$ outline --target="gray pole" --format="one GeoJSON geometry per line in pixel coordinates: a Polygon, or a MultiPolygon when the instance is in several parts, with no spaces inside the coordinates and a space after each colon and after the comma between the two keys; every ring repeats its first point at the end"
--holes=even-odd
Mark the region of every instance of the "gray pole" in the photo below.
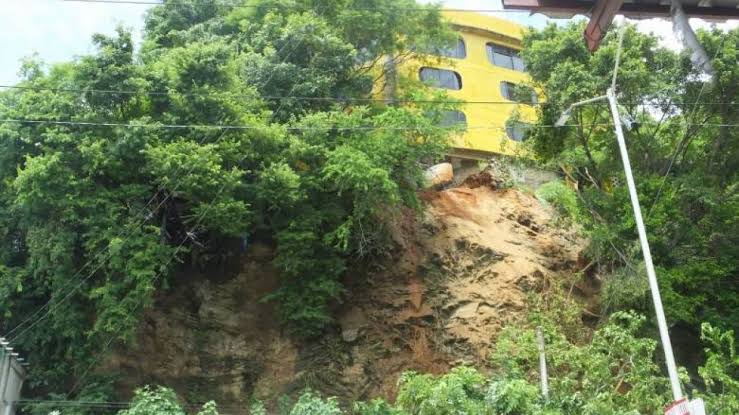
{"type": "Polygon", "coordinates": [[[698,40],[694,32],[689,23],[688,18],[684,11],[680,0],[671,0],[670,14],[672,18],[673,28],[675,34],[685,47],[691,51],[690,57],[693,64],[702,69],[705,73],[711,77],[711,82],[715,82],[715,72],[710,58],[704,48],[698,40]]]}
{"type": "Polygon", "coordinates": [[[677,370],[662,304],[658,283],[652,260],[651,253],[642,216],[625,142],[618,111],[615,93],[613,89],[608,89],[607,95],[611,111],[628,187],[644,259],[651,293],[654,304],[661,341],[665,356],[673,396],[675,401],[683,397],[679,380],[677,370]]]}
{"type": "Polygon", "coordinates": [[[548,379],[546,363],[544,344],[544,340],[541,326],[536,327],[536,334],[539,353],[540,373],[540,377],[542,394],[545,400],[548,400],[548,391],[549,393],[548,384],[548,379]]]}

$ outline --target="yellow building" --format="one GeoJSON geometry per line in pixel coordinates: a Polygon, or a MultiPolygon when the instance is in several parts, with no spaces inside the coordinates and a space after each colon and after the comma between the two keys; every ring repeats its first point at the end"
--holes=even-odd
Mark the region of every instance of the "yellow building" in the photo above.
{"type": "Polygon", "coordinates": [[[500,18],[468,12],[444,12],[445,16],[459,33],[460,39],[455,47],[437,52],[446,59],[415,59],[401,65],[399,70],[409,76],[415,77],[433,86],[446,89],[449,96],[465,101],[459,113],[449,113],[445,121],[466,123],[467,129],[464,134],[454,139],[452,155],[467,158],[483,158],[493,153],[513,155],[520,151],[519,146],[524,137],[527,124],[523,122],[506,125],[509,119],[516,110],[521,120],[531,122],[535,120],[536,113],[533,104],[538,103],[538,95],[524,86],[530,81],[520,55],[523,27],[500,18]]]}

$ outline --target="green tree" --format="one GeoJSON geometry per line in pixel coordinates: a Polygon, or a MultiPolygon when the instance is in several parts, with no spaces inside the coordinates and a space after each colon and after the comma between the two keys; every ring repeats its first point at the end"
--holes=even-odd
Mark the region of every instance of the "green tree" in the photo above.
{"type": "Polygon", "coordinates": [[[399,382],[399,389],[397,401],[399,407],[411,414],[426,415],[481,414],[492,414],[491,408],[487,406],[484,399],[486,382],[485,377],[473,368],[465,367],[458,367],[453,369],[447,374],[437,378],[433,376],[408,372],[403,375],[399,382]]]}
{"type": "Polygon", "coordinates": [[[324,399],[310,391],[304,391],[289,413],[289,415],[340,415],[343,413],[338,404],[335,398],[324,399]]]}
{"type": "MultiPolygon", "coordinates": [[[[187,413],[178,402],[176,394],[170,389],[163,387],[154,388],[144,387],[136,391],[129,409],[119,411],[117,415],[184,415],[187,413]]],[[[196,415],[219,415],[214,402],[207,402],[196,415]]]]}
{"type": "MultiPolygon", "coordinates": [[[[669,399],[667,380],[662,374],[654,361],[656,342],[648,338],[639,337],[638,333],[646,318],[632,313],[620,312],[612,315],[607,324],[595,331],[591,342],[581,345],[575,344],[564,335],[557,323],[551,320],[544,320],[546,348],[551,400],[554,406],[568,414],[618,414],[634,411],[643,414],[657,414],[669,399]]],[[[502,371],[514,379],[524,378],[534,384],[538,381],[538,351],[534,330],[517,327],[508,327],[501,336],[493,354],[493,362],[502,371]]]]}
{"type": "MultiPolygon", "coordinates": [[[[736,103],[739,69],[735,63],[739,44],[739,31],[721,32],[717,30],[699,32],[699,37],[713,59],[717,74],[712,85],[698,75],[686,53],[679,54],[659,46],[656,37],[637,32],[633,26],[627,26],[625,33],[618,79],[617,95],[623,112],[638,123],[625,132],[669,323],[689,328],[698,337],[700,322],[707,321],[719,326],[735,328],[738,317],[736,276],[739,269],[739,221],[737,152],[739,143],[736,127],[739,113],[736,103]]],[[[589,253],[603,273],[632,274],[641,268],[634,221],[608,108],[603,104],[582,106],[575,111],[568,128],[535,128],[531,145],[542,161],[559,166],[577,190],[579,207],[591,240],[589,253]]],[[[615,29],[607,35],[602,46],[596,53],[590,55],[581,39],[582,24],[575,23],[565,26],[552,25],[528,33],[524,40],[524,56],[534,83],[543,90],[548,99],[540,108],[540,124],[551,125],[571,103],[604,94],[611,81],[617,43],[615,29]]],[[[606,292],[614,296],[603,300],[611,312],[624,308],[636,308],[648,315],[648,292],[644,284],[621,284],[622,279],[606,280],[606,292]],[[620,286],[630,286],[630,295],[618,295],[620,286]]]]}
{"type": "Polygon", "coordinates": [[[701,338],[707,346],[705,352],[707,357],[705,364],[697,370],[706,384],[706,393],[702,394],[706,400],[708,408],[714,413],[721,415],[728,415],[739,411],[739,358],[735,344],[735,336],[733,331],[722,331],[705,322],[702,326],[701,338]]]}
{"type": "MultiPolygon", "coordinates": [[[[415,191],[422,179],[421,162],[431,162],[442,156],[450,130],[437,128],[441,113],[454,105],[404,107],[347,105],[349,98],[368,98],[381,60],[406,58],[409,44],[447,43],[452,33],[442,20],[437,6],[420,6],[411,0],[275,1],[244,0],[251,7],[237,8],[191,0],[167,2],[148,11],[141,51],[136,53],[130,31],[119,28],[113,36],[95,35],[96,52],[75,61],[47,67],[33,59],[24,63],[22,89],[0,92],[0,118],[43,121],[0,122],[0,258],[0,304],[3,327],[20,350],[33,350],[29,384],[34,394],[111,380],[95,370],[113,342],[131,340],[144,310],[151,305],[156,293],[167,289],[170,274],[190,266],[206,266],[221,258],[239,254],[230,242],[237,238],[261,238],[274,244],[282,283],[267,300],[277,300],[281,318],[294,333],[314,336],[332,322],[331,306],[344,292],[340,281],[350,259],[383,254],[386,238],[381,219],[398,206],[419,207],[415,191]],[[283,99],[275,96],[300,96],[306,99],[283,99]],[[315,99],[334,96],[341,101],[315,99]]],[[[420,86],[408,88],[409,97],[432,99],[442,97],[420,86]]]]}

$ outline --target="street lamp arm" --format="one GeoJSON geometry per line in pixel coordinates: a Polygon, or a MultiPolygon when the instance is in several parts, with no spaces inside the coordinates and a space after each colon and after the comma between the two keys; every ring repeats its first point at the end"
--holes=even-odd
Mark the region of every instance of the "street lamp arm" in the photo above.
{"type": "Polygon", "coordinates": [[[575,103],[570,105],[560,116],[558,120],[554,124],[556,127],[560,127],[564,126],[571,115],[572,110],[577,107],[591,103],[605,100],[609,99],[607,95],[603,95],[597,97],[581,101],[575,103]]]}

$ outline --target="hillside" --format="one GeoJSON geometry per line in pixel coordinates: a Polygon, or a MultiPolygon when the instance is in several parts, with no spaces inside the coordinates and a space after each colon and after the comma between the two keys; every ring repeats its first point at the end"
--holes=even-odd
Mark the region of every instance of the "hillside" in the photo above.
{"type": "MultiPolygon", "coordinates": [[[[54,64],[33,56],[20,63],[18,83],[0,88],[0,341],[24,385],[0,405],[20,405],[19,413],[37,415],[186,415],[241,414],[254,399],[251,415],[447,415],[660,415],[671,401],[702,398],[711,415],[739,414],[739,359],[736,350],[739,316],[739,64],[739,29],[696,32],[716,73],[706,78],[685,53],[662,47],[660,37],[642,32],[627,22],[606,34],[595,54],[582,41],[583,21],[528,29],[518,44],[507,42],[507,29],[484,41],[447,17],[442,5],[405,0],[235,0],[229,1],[169,0],[148,5],[141,32],[120,26],[92,36],[86,55],[54,64]],[[454,158],[484,155],[457,147],[479,144],[496,154],[517,147],[511,162],[480,173],[476,162],[460,167],[454,158]],[[513,171],[524,165],[548,170],[531,185],[537,197],[497,167],[513,171]],[[549,395],[540,392],[540,340],[546,344],[549,395]],[[450,188],[427,190],[430,177],[446,184],[453,165],[458,178],[450,188]],[[591,101],[610,89],[617,106],[591,101]],[[623,140],[615,140],[613,126],[623,124],[623,140]],[[635,182],[623,181],[627,160],[635,182]]],[[[104,7],[141,7],[121,1],[104,7]]]]}
{"type": "Polygon", "coordinates": [[[493,340],[504,325],[523,319],[528,295],[545,290],[549,283],[577,268],[579,251],[584,244],[575,233],[551,225],[553,213],[531,194],[513,189],[497,190],[489,172],[473,176],[458,187],[440,191],[425,191],[421,196],[428,206],[423,217],[416,219],[410,212],[395,227],[396,248],[391,258],[370,268],[348,274],[346,301],[338,309],[338,326],[322,339],[311,342],[298,341],[281,330],[272,305],[258,301],[277,286],[277,273],[271,264],[273,249],[265,243],[253,243],[240,260],[237,271],[211,270],[201,274],[181,275],[168,294],[158,297],[155,307],[146,314],[135,347],[118,353],[107,365],[106,371],[120,371],[120,390],[129,391],[141,384],[167,384],[192,403],[215,398],[222,410],[245,405],[252,395],[271,402],[282,394],[299,391],[307,385],[349,401],[380,396],[393,399],[400,373],[409,370],[440,374],[464,362],[484,369],[493,340]]]}

